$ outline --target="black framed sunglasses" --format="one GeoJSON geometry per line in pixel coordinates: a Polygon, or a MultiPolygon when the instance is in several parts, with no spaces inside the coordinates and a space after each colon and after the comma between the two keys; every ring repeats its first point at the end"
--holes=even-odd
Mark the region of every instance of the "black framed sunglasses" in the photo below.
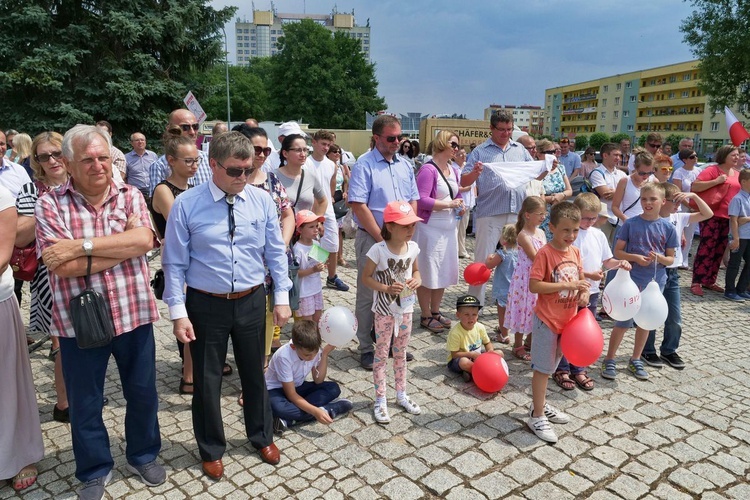
{"type": "Polygon", "coordinates": [[[555,153],[556,150],[552,149],[554,150],[551,150],[543,151],[543,154],[551,154],[551,155],[555,153]]]}
{"type": "Polygon", "coordinates": [[[662,144],[656,144],[648,143],[648,146],[656,149],[661,148],[662,144]]]}
{"type": "Polygon", "coordinates": [[[697,159],[698,157],[698,156],[694,154],[689,156],[688,155],[688,159],[697,159]]]}
{"type": "Polygon", "coordinates": [[[460,147],[461,146],[457,143],[452,141],[450,144],[451,148],[454,149],[459,149],[460,147]]]}
{"type": "Polygon", "coordinates": [[[224,169],[227,175],[234,178],[238,178],[244,174],[246,178],[253,174],[256,169],[251,167],[252,168],[248,168],[228,167],[223,166],[217,159],[217,165],[224,169]]]}
{"type": "Polygon", "coordinates": [[[397,136],[384,136],[380,135],[380,137],[383,137],[387,142],[392,143],[398,141],[399,137],[397,136]]]}
{"type": "Polygon", "coordinates": [[[266,157],[271,154],[272,150],[270,147],[267,147],[263,148],[259,146],[254,146],[254,151],[256,156],[259,156],[262,152],[266,157]]]}
{"type": "Polygon", "coordinates": [[[192,124],[180,124],[181,129],[185,132],[189,132],[191,129],[195,131],[198,131],[200,127],[200,124],[196,123],[192,124]]]}
{"type": "Polygon", "coordinates": [[[44,153],[36,155],[35,156],[36,161],[41,162],[39,163],[44,163],[50,160],[50,158],[54,158],[56,160],[61,160],[63,155],[61,151],[54,151],[50,153],[44,153]]]}

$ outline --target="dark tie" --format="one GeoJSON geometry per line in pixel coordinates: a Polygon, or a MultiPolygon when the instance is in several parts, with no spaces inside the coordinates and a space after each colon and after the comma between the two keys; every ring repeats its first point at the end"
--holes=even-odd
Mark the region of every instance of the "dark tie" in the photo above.
{"type": "Polygon", "coordinates": [[[231,194],[227,194],[225,197],[228,207],[229,234],[230,240],[233,240],[234,235],[236,227],[235,221],[234,212],[235,195],[231,194]]]}

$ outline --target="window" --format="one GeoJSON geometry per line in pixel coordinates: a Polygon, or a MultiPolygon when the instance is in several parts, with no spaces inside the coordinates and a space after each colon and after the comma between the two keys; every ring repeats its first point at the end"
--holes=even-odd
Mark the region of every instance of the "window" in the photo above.
{"type": "Polygon", "coordinates": [[[616,97],[615,100],[615,105],[619,105],[620,103],[620,97],[616,97]]]}
{"type": "Polygon", "coordinates": [[[548,95],[547,98],[548,102],[551,101],[552,96],[550,95],[548,95]]]}
{"type": "Polygon", "coordinates": [[[617,132],[618,128],[618,125],[617,124],[613,124],[612,127],[612,132],[617,132]]]}
{"type": "Polygon", "coordinates": [[[630,96],[630,102],[636,102],[636,96],[630,96]]]}
{"type": "Polygon", "coordinates": [[[622,83],[617,83],[616,86],[616,90],[619,91],[622,89],[622,83]]]}
{"type": "Polygon", "coordinates": [[[683,91],[681,96],[684,98],[687,98],[689,96],[689,92],[687,91],[683,91]]]}
{"type": "Polygon", "coordinates": [[[603,92],[608,92],[608,85],[604,85],[603,88],[603,92]]]}
{"type": "Polygon", "coordinates": [[[603,132],[605,130],[605,126],[604,125],[600,125],[599,130],[603,132]]]}
{"type": "Polygon", "coordinates": [[[673,76],[670,77],[669,80],[670,83],[675,83],[677,81],[677,77],[673,75],[673,76]]]}
{"type": "Polygon", "coordinates": [[[631,124],[630,123],[627,127],[627,129],[630,133],[631,132],[634,130],[634,126],[631,124]]]}
{"type": "Polygon", "coordinates": [[[717,132],[719,129],[719,122],[711,122],[710,124],[710,128],[711,132],[717,132]]]}
{"type": "Polygon", "coordinates": [[[618,112],[617,110],[613,112],[613,118],[619,118],[619,110],[618,112]]]}
{"type": "Polygon", "coordinates": [[[623,113],[623,118],[629,117],[629,112],[628,110],[624,110],[623,113]]]}
{"type": "Polygon", "coordinates": [[[601,119],[606,119],[606,111],[602,111],[601,114],[601,119]]]}
{"type": "Polygon", "coordinates": [[[676,98],[675,97],[675,92],[669,92],[668,97],[670,99],[676,98]]]}
{"type": "Polygon", "coordinates": [[[683,76],[683,81],[687,81],[691,80],[691,74],[687,73],[683,76]]]}
{"type": "Polygon", "coordinates": [[[602,100],[602,106],[607,106],[607,100],[608,99],[604,98],[602,100]]]}
{"type": "Polygon", "coordinates": [[[650,85],[652,86],[656,84],[656,80],[654,79],[652,79],[649,84],[650,85]]]}

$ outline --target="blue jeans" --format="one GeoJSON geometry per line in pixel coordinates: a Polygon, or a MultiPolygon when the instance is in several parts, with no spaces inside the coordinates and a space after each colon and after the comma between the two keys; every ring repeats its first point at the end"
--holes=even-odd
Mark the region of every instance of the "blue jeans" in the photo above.
{"type": "MultiPolygon", "coordinates": [[[[561,372],[568,372],[573,375],[576,375],[586,371],[586,367],[579,367],[570,363],[564,355],[563,355],[558,366],[556,371],[561,372]]],[[[587,307],[592,313],[596,318],[596,312],[599,296],[599,292],[591,294],[587,307]]]]}
{"type": "MultiPolygon", "coordinates": [[[[666,268],[667,279],[666,284],[662,292],[668,306],[668,315],[664,325],[664,331],[663,340],[660,349],[661,355],[667,355],[675,353],[679,345],[682,330],[681,323],[681,312],[679,278],[678,270],[675,268],[666,268]]],[[[642,354],[656,354],[655,343],[655,330],[649,331],[649,334],[642,354]]]]}
{"type": "Polygon", "coordinates": [[[59,338],[63,372],[69,403],[72,442],[76,466],[75,477],[83,482],[107,475],[114,465],[107,430],[102,418],[103,392],[107,367],[110,356],[114,356],[118,368],[124,397],[126,401],[125,425],[126,457],[129,464],[139,466],[156,460],[161,447],[161,441],[157,416],[158,402],[155,381],[155,346],[152,324],[148,323],[126,333],[116,336],[109,345],[90,349],[79,349],[75,338],[59,338]]]}
{"type": "MultiPolygon", "coordinates": [[[[278,417],[286,421],[288,425],[314,420],[314,416],[302,410],[288,399],[285,394],[283,388],[277,388],[268,391],[270,403],[274,417],[278,417]]],[[[337,383],[332,381],[325,381],[319,384],[311,381],[305,381],[301,385],[296,387],[296,392],[309,403],[316,407],[322,407],[339,397],[341,390],[337,383]]]]}

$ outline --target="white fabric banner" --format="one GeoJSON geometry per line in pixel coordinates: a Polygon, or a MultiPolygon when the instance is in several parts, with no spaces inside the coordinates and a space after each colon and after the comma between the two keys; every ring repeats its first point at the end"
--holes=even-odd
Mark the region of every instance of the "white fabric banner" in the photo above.
{"type": "Polygon", "coordinates": [[[483,163],[483,168],[488,169],[510,189],[516,189],[539,177],[543,172],[551,172],[554,160],[557,158],[553,155],[545,155],[545,161],[539,161],[487,163],[483,163]]]}

